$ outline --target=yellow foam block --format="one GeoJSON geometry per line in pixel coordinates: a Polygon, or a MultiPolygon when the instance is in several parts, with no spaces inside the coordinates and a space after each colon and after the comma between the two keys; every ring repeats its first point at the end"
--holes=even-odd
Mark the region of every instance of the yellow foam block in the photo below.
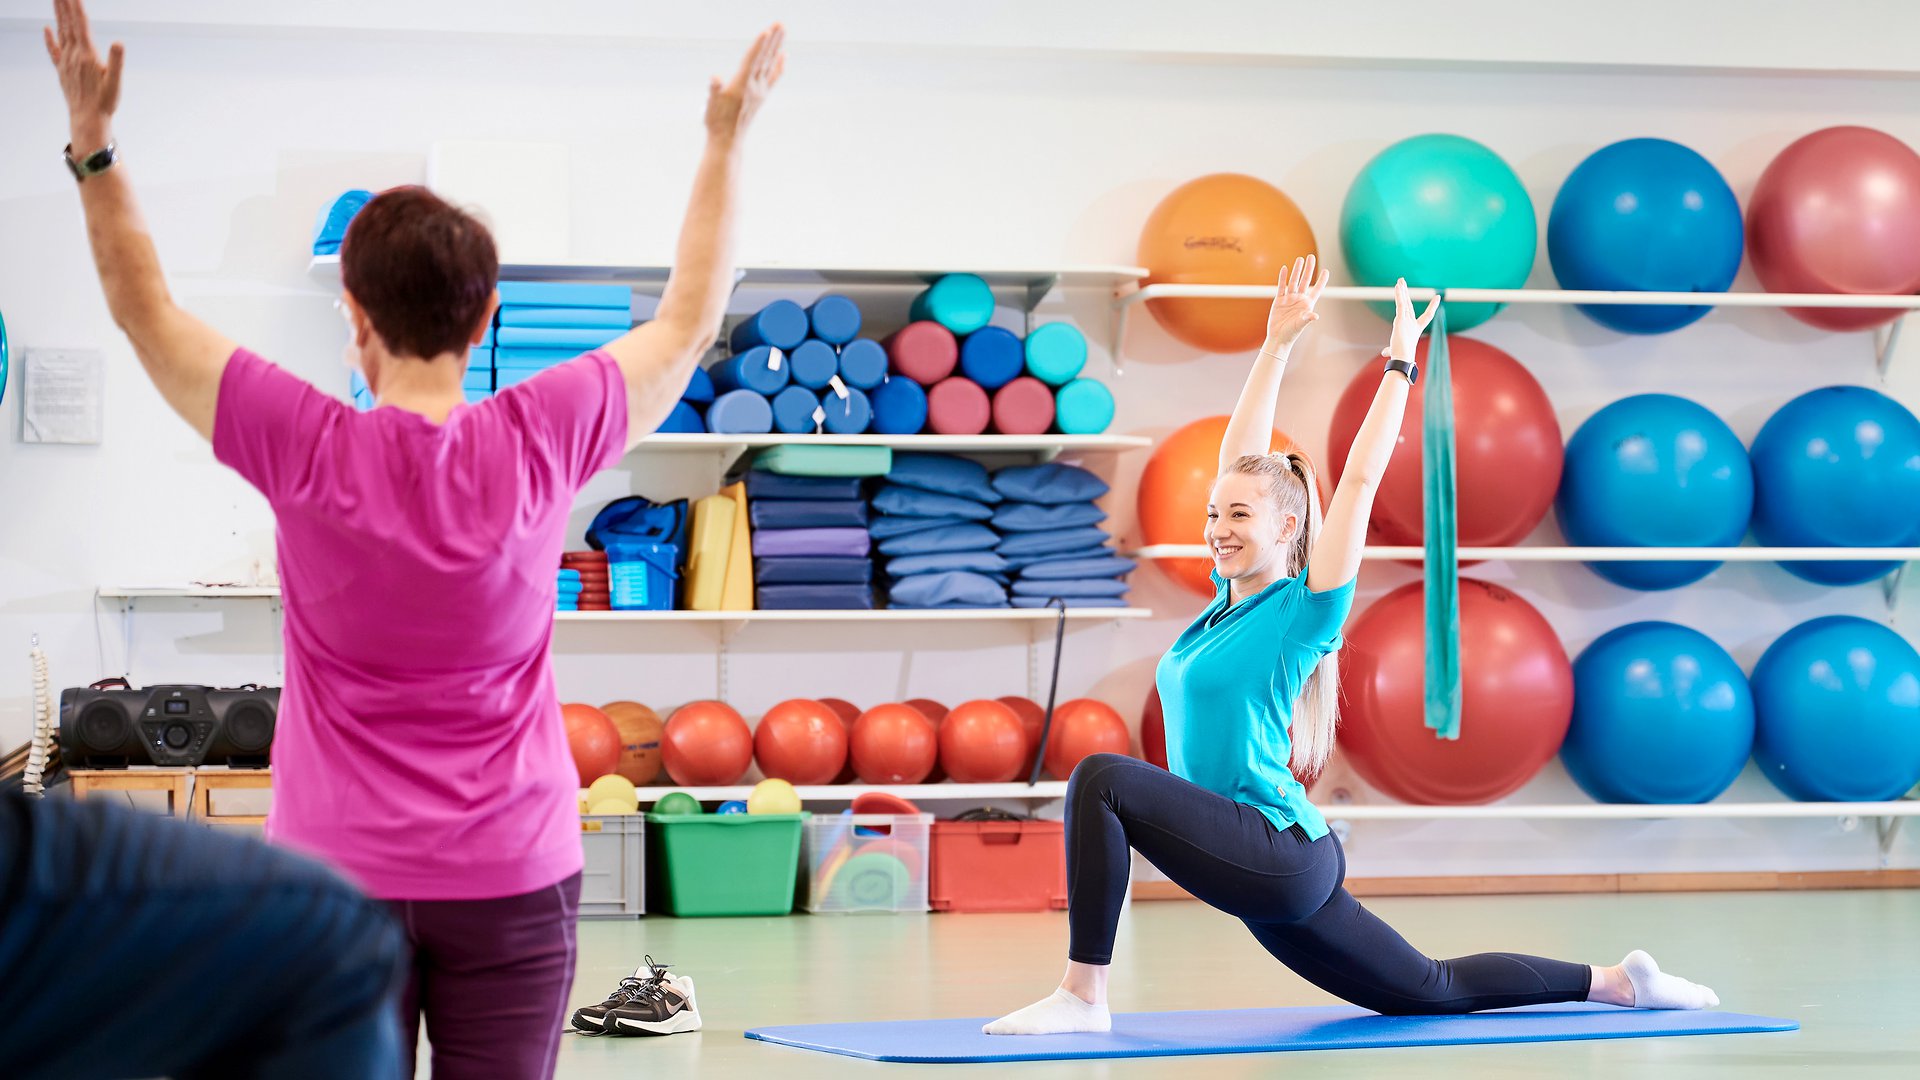
{"type": "Polygon", "coordinates": [[[688,609],[701,611],[721,611],[736,518],[735,502],[721,494],[697,500],[693,508],[685,592],[688,609]]]}
{"type": "Polygon", "coordinates": [[[719,494],[733,503],[733,522],[730,545],[726,566],[725,584],[719,610],[748,611],[755,608],[748,501],[744,481],[724,487],[719,494]]]}

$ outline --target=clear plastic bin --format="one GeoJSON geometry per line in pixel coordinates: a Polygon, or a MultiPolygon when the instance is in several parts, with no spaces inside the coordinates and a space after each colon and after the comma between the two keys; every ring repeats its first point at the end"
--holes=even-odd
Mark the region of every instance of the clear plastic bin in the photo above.
{"type": "Polygon", "coordinates": [[[904,815],[842,813],[837,815],[817,815],[807,824],[805,852],[809,886],[806,909],[813,913],[887,912],[928,912],[927,876],[933,815],[928,813],[904,815]]]}

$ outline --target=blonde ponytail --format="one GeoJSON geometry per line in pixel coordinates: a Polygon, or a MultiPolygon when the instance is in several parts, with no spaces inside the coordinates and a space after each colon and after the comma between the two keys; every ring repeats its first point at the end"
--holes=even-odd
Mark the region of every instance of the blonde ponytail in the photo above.
{"type": "MultiPolygon", "coordinates": [[[[1288,545],[1284,563],[1286,577],[1304,574],[1309,556],[1322,531],[1323,515],[1313,463],[1304,453],[1294,452],[1244,456],[1236,460],[1228,471],[1268,478],[1270,498],[1281,515],[1294,514],[1301,524],[1288,545]]],[[[1338,664],[1336,653],[1323,657],[1308,677],[1297,700],[1293,704],[1291,769],[1298,775],[1311,776],[1320,773],[1332,751],[1339,714],[1338,664]]]]}

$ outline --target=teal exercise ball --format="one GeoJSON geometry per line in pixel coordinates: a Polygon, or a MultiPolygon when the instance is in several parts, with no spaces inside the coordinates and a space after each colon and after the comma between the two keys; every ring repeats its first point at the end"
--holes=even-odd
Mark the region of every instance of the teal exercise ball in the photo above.
{"type": "Polygon", "coordinates": [[[1882,624],[1851,616],[1827,616],[1796,625],[1767,649],[1755,666],[1750,680],[1758,719],[1753,757],[1764,775],[1785,794],[1800,801],[1879,801],[1897,799],[1920,781],[1920,655],[1899,633],[1882,624]]]}
{"type": "Polygon", "coordinates": [[[1743,769],[1755,742],[1755,708],[1747,679],[1733,658],[1704,634],[1674,623],[1651,621],[1628,624],[1604,634],[1584,650],[1573,664],[1575,691],[1572,719],[1560,753],[1568,773],[1589,796],[1599,802],[1653,804],[1704,803],[1723,793],[1743,769]]]}
{"type": "MultiPolygon", "coordinates": [[[[1533,203],[1512,168],[1485,145],[1457,135],[1429,134],[1409,138],[1386,148],[1364,166],[1346,195],[1340,222],[1340,243],[1352,277],[1361,286],[1391,286],[1402,276],[1414,287],[1520,288],[1525,284],[1533,265],[1538,239],[1533,203]]],[[[1503,305],[1480,303],[1449,303],[1446,321],[1450,332],[1466,331],[1490,319],[1503,305]]],[[[1392,318],[1391,304],[1372,305],[1383,317],[1392,318]]]]}

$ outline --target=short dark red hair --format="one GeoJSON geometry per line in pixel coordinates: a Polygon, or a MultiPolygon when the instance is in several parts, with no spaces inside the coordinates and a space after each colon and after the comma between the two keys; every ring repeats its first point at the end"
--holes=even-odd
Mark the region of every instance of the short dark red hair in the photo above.
{"type": "Polygon", "coordinates": [[[466,349],[491,300],[498,276],[498,255],[490,232],[475,218],[420,186],[403,186],[380,193],[353,217],[341,245],[342,283],[391,351],[398,355],[429,358],[466,349]]]}

